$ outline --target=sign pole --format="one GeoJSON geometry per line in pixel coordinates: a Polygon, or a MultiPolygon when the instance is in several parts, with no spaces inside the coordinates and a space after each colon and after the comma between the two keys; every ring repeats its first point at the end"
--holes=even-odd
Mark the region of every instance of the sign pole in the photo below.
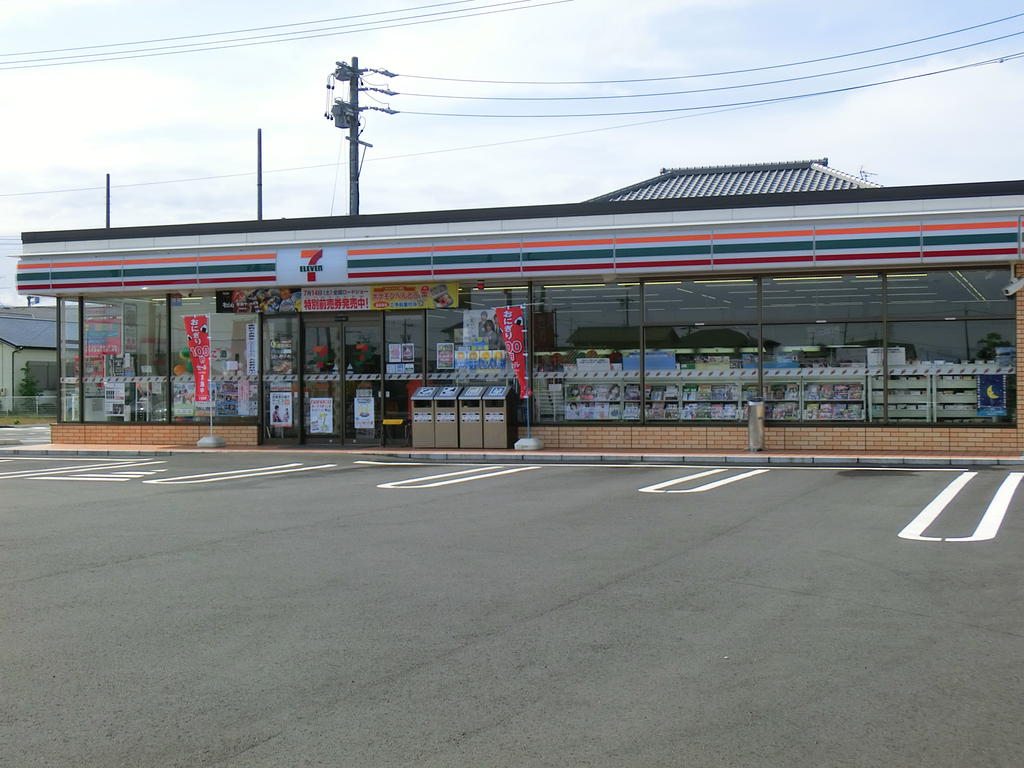
{"type": "Polygon", "coordinates": [[[542,439],[532,437],[532,428],[531,407],[532,393],[529,352],[527,320],[527,305],[523,304],[519,306],[523,332],[522,356],[523,354],[522,366],[523,378],[518,382],[521,388],[525,383],[525,389],[519,393],[526,401],[525,412],[527,424],[527,436],[516,441],[514,445],[514,450],[539,450],[544,447],[542,439]]]}

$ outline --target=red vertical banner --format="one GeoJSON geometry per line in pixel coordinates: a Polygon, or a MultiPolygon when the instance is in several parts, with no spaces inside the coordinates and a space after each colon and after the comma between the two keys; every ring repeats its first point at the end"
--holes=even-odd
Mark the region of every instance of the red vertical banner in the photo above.
{"type": "Polygon", "coordinates": [[[495,317],[498,327],[503,339],[507,355],[518,382],[521,398],[526,400],[531,394],[527,379],[527,369],[525,330],[525,315],[523,306],[498,307],[495,311],[495,317]]]}
{"type": "Polygon", "coordinates": [[[190,315],[184,317],[184,324],[189,354],[195,379],[195,402],[210,402],[210,358],[209,315],[190,315]]]}

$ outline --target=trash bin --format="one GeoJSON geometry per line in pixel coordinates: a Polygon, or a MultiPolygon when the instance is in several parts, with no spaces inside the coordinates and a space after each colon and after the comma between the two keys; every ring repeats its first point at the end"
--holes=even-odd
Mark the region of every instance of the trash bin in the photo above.
{"type": "Polygon", "coordinates": [[[515,441],[515,414],[514,407],[511,401],[511,387],[502,385],[488,387],[484,395],[482,410],[483,418],[483,448],[511,448],[515,441]]]}
{"type": "Polygon", "coordinates": [[[433,400],[437,387],[420,387],[411,396],[411,415],[412,421],[411,432],[412,448],[431,448],[435,447],[433,400]]]}
{"type": "Polygon", "coordinates": [[[433,401],[434,423],[434,447],[441,448],[459,448],[458,400],[459,386],[436,387],[433,401]]]}
{"type": "Polygon", "coordinates": [[[461,448],[483,448],[483,423],[482,400],[486,387],[482,386],[471,386],[465,388],[459,396],[458,402],[459,418],[459,443],[461,448]]]}
{"type": "Polygon", "coordinates": [[[749,450],[754,452],[763,450],[764,446],[765,412],[765,405],[764,401],[750,399],[747,404],[748,410],[748,446],[749,450]]]}

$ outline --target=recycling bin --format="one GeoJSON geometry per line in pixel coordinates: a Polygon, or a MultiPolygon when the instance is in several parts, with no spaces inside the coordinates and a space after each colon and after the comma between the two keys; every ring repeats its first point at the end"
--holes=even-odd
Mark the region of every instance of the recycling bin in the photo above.
{"type": "Polygon", "coordinates": [[[511,448],[515,441],[515,413],[511,395],[511,387],[503,385],[489,386],[484,394],[482,410],[483,422],[483,448],[511,448]]]}
{"type": "Polygon", "coordinates": [[[420,387],[411,395],[411,417],[412,421],[411,430],[412,448],[435,448],[434,411],[433,400],[437,387],[420,387]]]}
{"type": "Polygon", "coordinates": [[[458,399],[459,415],[459,440],[461,448],[484,448],[483,437],[483,413],[482,408],[483,396],[487,387],[481,386],[470,386],[464,388],[458,399]]]}
{"type": "Polygon", "coordinates": [[[458,398],[460,386],[445,386],[436,388],[433,400],[434,428],[434,447],[441,448],[459,448],[458,398]]]}

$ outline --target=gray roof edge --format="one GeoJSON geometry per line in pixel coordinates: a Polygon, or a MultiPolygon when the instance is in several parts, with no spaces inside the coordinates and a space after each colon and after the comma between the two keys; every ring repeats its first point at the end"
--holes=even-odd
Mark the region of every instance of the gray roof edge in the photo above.
{"type": "Polygon", "coordinates": [[[737,173],[768,170],[800,169],[815,166],[828,167],[828,157],[815,159],[744,164],[737,164],[710,166],[702,166],[679,168],[665,168],[661,170],[661,175],[673,176],[714,173],[737,173]]]}
{"type": "Polygon", "coordinates": [[[864,188],[881,188],[881,185],[826,166],[827,165],[821,165],[816,162],[812,162],[812,166],[815,170],[845,181],[853,183],[864,188]]]}

